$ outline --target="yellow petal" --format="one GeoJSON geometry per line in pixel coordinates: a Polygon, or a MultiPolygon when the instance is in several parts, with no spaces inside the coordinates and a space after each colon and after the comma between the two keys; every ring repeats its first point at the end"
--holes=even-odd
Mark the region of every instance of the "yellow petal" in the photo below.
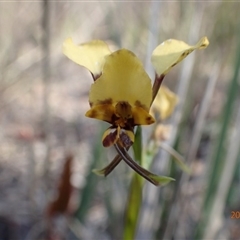
{"type": "Polygon", "coordinates": [[[105,121],[111,123],[112,121],[112,117],[114,113],[114,107],[110,104],[99,104],[101,105],[94,106],[89,110],[86,112],[85,116],[91,118],[93,118],[105,121]]]}
{"type": "Polygon", "coordinates": [[[179,41],[174,39],[170,39],[164,42],[157,47],[153,52],[151,60],[155,70],[158,76],[163,75],[161,74],[165,75],[169,72],[171,68],[181,61],[188,55],[193,51],[197,49],[201,49],[206,48],[209,44],[207,37],[203,37],[196,45],[192,46],[189,45],[182,41],[179,41]]]}
{"type": "Polygon", "coordinates": [[[140,106],[148,110],[150,106],[152,95],[151,81],[149,77],[145,71],[141,62],[132,52],[125,49],[123,49],[115,52],[105,58],[105,63],[103,68],[103,72],[100,78],[92,84],[89,97],[89,100],[92,105],[96,105],[107,100],[111,100],[114,106],[118,102],[123,101],[127,102],[132,106],[140,106]]]}
{"type": "Polygon", "coordinates": [[[133,117],[134,121],[134,125],[149,125],[155,122],[154,118],[150,115],[147,111],[140,107],[134,107],[132,110],[133,117]]]}
{"type": "Polygon", "coordinates": [[[151,113],[152,111],[160,115],[161,120],[163,120],[169,117],[172,113],[173,112],[178,101],[178,97],[171,91],[166,87],[165,86],[161,86],[157,95],[155,99],[151,108],[151,113]]]}
{"type": "Polygon", "coordinates": [[[79,45],[75,45],[70,37],[64,41],[63,46],[63,53],[70,59],[76,63],[86,68],[95,76],[97,76],[101,74],[104,62],[105,62],[105,56],[109,55],[111,52],[108,47],[108,45],[104,42],[100,40],[95,40],[79,45]]]}

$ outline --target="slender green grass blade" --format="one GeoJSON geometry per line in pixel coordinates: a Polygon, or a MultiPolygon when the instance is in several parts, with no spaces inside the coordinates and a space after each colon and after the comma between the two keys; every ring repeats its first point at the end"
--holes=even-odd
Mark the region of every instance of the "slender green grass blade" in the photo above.
{"type": "MultiPolygon", "coordinates": [[[[75,214],[76,218],[81,222],[84,222],[84,220],[89,209],[91,202],[91,200],[94,194],[97,183],[97,180],[99,177],[92,173],[92,169],[94,169],[97,165],[102,154],[102,148],[100,140],[98,143],[97,141],[93,147],[93,157],[92,164],[89,165],[89,167],[86,179],[86,184],[82,191],[81,190],[80,196],[81,202],[75,214]]],[[[101,139],[100,136],[100,134],[99,133],[96,139],[101,139]]]]}
{"type": "Polygon", "coordinates": [[[170,146],[165,144],[166,143],[160,143],[160,147],[162,148],[169,153],[172,157],[172,158],[175,162],[181,169],[182,170],[189,174],[191,173],[191,171],[189,167],[184,163],[184,158],[175,150],[170,146]]]}
{"type": "Polygon", "coordinates": [[[196,232],[195,239],[201,239],[203,233],[206,226],[207,218],[208,220],[210,210],[213,204],[214,195],[215,195],[219,180],[221,176],[222,170],[224,163],[227,159],[225,159],[225,146],[229,126],[233,111],[233,109],[239,88],[238,80],[240,64],[240,35],[239,37],[237,55],[235,68],[232,80],[229,85],[228,95],[227,93],[228,98],[225,105],[222,117],[222,125],[216,149],[214,154],[213,159],[208,186],[204,202],[203,209],[203,217],[201,222],[196,232]]]}

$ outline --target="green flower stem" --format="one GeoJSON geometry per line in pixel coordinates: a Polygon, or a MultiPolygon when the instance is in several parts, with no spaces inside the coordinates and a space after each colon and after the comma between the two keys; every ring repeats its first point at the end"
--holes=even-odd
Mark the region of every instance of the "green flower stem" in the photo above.
{"type": "Polygon", "coordinates": [[[142,196],[143,180],[141,176],[136,173],[134,173],[129,189],[129,193],[126,205],[125,216],[123,239],[124,240],[134,239],[137,227],[138,219],[142,202],[142,196]]]}
{"type": "MultiPolygon", "coordinates": [[[[125,222],[123,239],[126,240],[130,239],[134,239],[136,231],[138,219],[142,202],[142,197],[143,179],[136,173],[134,173],[130,186],[126,209],[125,216],[125,222]]],[[[136,132],[135,137],[135,141],[133,145],[134,155],[135,158],[138,163],[141,164],[142,158],[142,130],[140,126],[138,126],[136,132]]]]}
{"type": "Polygon", "coordinates": [[[134,158],[136,161],[137,162],[141,165],[142,165],[142,130],[141,126],[138,126],[135,134],[135,141],[133,145],[134,157],[134,158]]]}

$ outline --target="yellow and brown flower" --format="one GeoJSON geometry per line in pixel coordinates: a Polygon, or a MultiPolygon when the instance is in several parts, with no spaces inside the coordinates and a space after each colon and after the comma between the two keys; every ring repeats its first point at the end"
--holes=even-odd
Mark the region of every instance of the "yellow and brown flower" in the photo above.
{"type": "MultiPolygon", "coordinates": [[[[114,159],[108,166],[101,170],[97,170],[97,172],[106,176],[115,168],[122,159],[131,167],[141,175],[151,182],[157,185],[161,178],[149,172],[141,167],[128,155],[127,151],[134,141],[134,127],[140,125],[149,125],[155,122],[153,117],[149,112],[152,104],[159,91],[162,82],[165,76],[170,70],[173,67],[181,61],[194,50],[205,48],[209,45],[208,39],[204,36],[196,45],[191,46],[181,41],[171,39],[166,41],[159,45],[153,52],[151,60],[155,71],[155,78],[152,86],[151,80],[145,71],[141,62],[131,51],[125,49],[121,49],[112,53],[106,43],[100,40],[96,40],[76,46],[69,37],[63,44],[63,53],[69,58],[78,64],[88,69],[91,73],[94,80],[90,90],[89,97],[90,109],[86,112],[86,116],[110,123],[111,125],[105,132],[102,138],[102,142],[105,147],[114,145],[119,155],[114,158],[114,159]]],[[[177,101],[176,96],[165,89],[163,89],[164,96],[156,97],[157,101],[154,105],[155,110],[159,111],[161,119],[168,117],[171,113],[177,101]],[[165,105],[158,106],[165,99],[167,100],[165,105]]]]}

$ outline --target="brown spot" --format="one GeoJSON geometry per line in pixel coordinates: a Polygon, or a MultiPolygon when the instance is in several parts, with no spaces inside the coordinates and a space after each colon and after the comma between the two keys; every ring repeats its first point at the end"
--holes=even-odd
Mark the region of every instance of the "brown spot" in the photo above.
{"type": "Polygon", "coordinates": [[[112,145],[116,142],[117,134],[117,129],[114,130],[116,131],[111,131],[103,140],[102,142],[104,147],[108,147],[112,145]]]}
{"type": "Polygon", "coordinates": [[[88,117],[95,118],[97,117],[98,113],[97,111],[92,109],[90,112],[90,115],[89,113],[88,117]]]}
{"type": "Polygon", "coordinates": [[[142,104],[138,99],[135,103],[136,108],[137,107],[140,107],[146,110],[148,110],[146,106],[142,104]]]}
{"type": "Polygon", "coordinates": [[[181,56],[182,57],[184,58],[185,57],[189,55],[193,50],[190,50],[183,52],[181,56]]]}
{"type": "Polygon", "coordinates": [[[110,98],[97,102],[100,104],[112,104],[113,102],[111,98],[110,98]]]}
{"type": "Polygon", "coordinates": [[[187,54],[188,56],[190,52],[186,51],[182,53],[181,57],[183,57],[183,58],[187,56],[187,54]]]}
{"type": "Polygon", "coordinates": [[[185,58],[183,57],[187,56],[186,52],[184,52],[181,54],[181,57],[185,58]]]}
{"type": "Polygon", "coordinates": [[[122,143],[125,148],[128,147],[130,147],[133,143],[127,134],[123,132],[121,132],[120,137],[122,143]]]}
{"type": "Polygon", "coordinates": [[[120,50],[117,50],[117,52],[116,50],[114,54],[117,54],[115,55],[120,54],[120,50]]]}
{"type": "Polygon", "coordinates": [[[148,124],[152,124],[154,122],[152,118],[153,117],[148,116],[146,119],[146,121],[148,124]]]}
{"type": "Polygon", "coordinates": [[[91,73],[94,80],[95,82],[102,74],[102,73],[94,75],[91,73]]]}
{"type": "Polygon", "coordinates": [[[175,64],[171,65],[171,67],[175,67],[173,66],[177,65],[177,63],[173,63],[175,64]]]}
{"type": "Polygon", "coordinates": [[[90,107],[94,106],[93,105],[93,103],[91,102],[89,102],[90,107]]]}
{"type": "Polygon", "coordinates": [[[117,103],[115,107],[115,113],[123,122],[124,123],[126,122],[124,121],[128,121],[126,120],[132,117],[132,113],[131,106],[128,102],[122,101],[121,101],[117,103]]]}

